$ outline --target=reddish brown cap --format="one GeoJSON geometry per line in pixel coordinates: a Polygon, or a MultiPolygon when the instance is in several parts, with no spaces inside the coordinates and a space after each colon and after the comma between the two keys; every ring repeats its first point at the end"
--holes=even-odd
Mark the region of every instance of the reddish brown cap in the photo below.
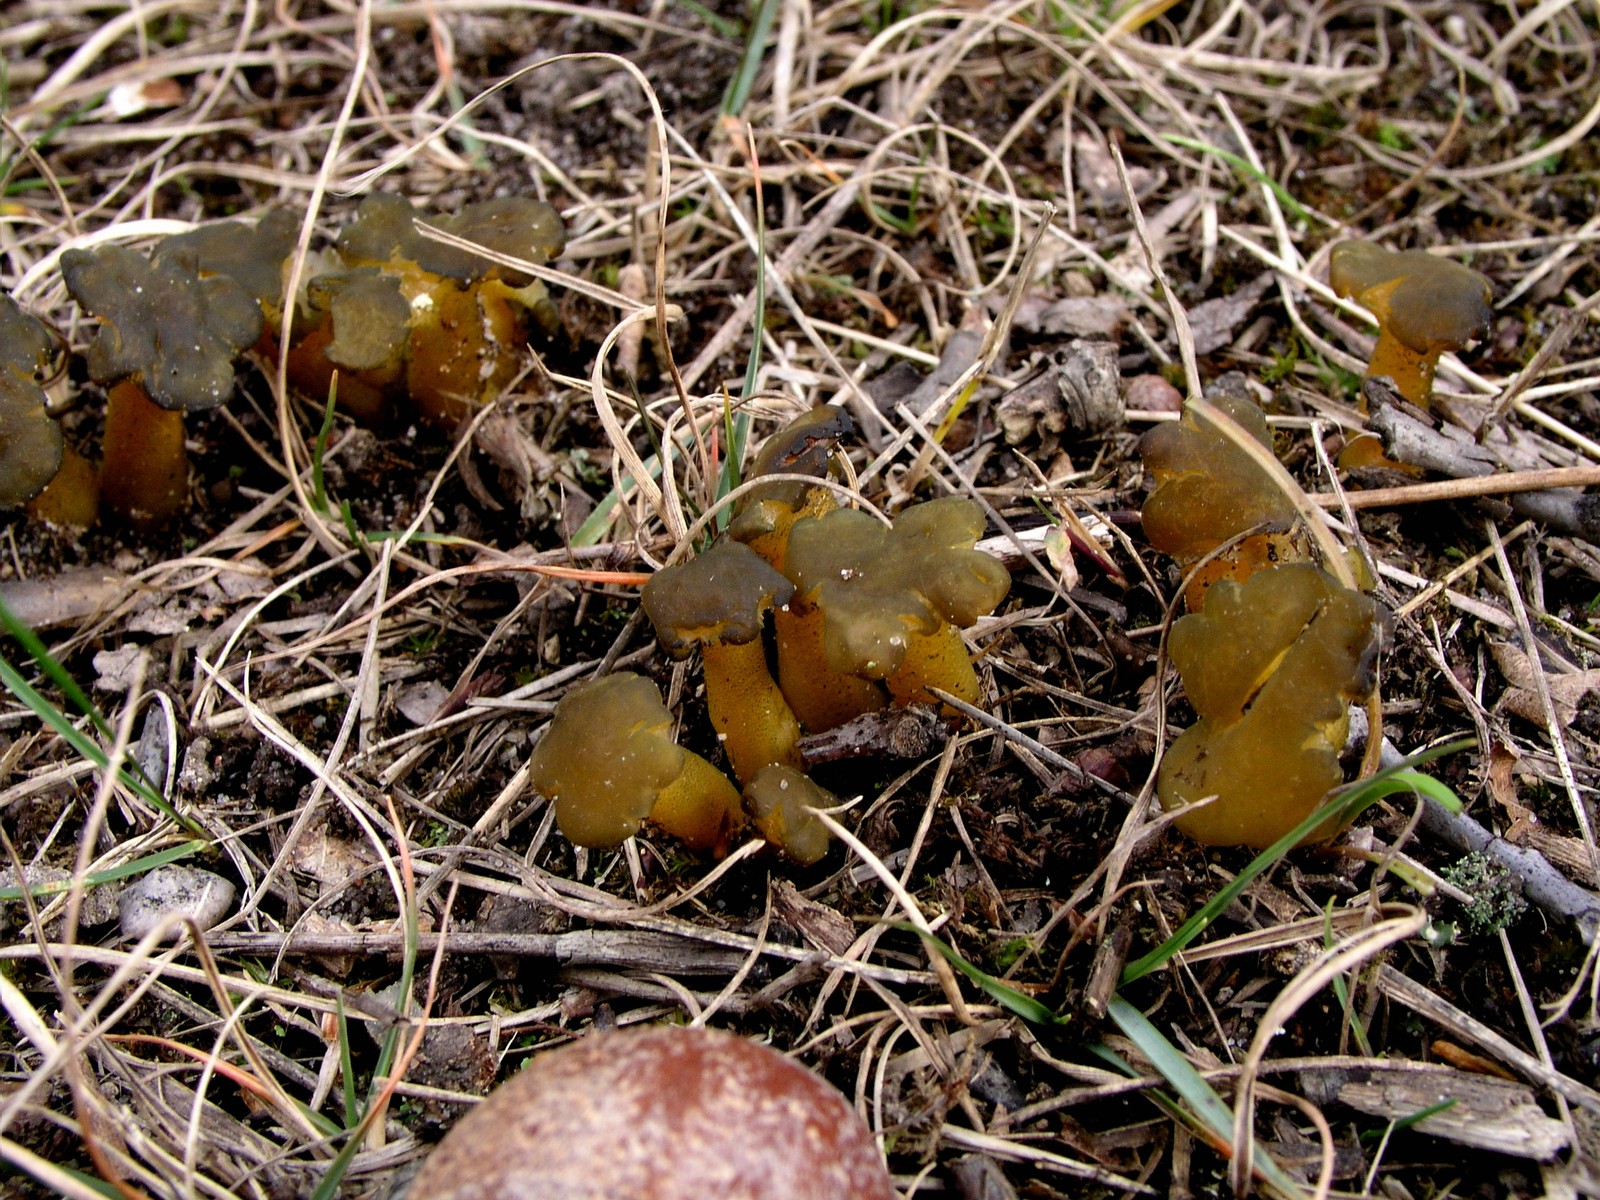
{"type": "Polygon", "coordinates": [[[872,1135],[841,1094],[817,1076],[773,1050],[721,1031],[656,1025],[650,1028],[598,1033],[536,1058],[457,1125],[423,1165],[408,1194],[417,1200],[892,1200],[895,1193],[872,1135]]]}

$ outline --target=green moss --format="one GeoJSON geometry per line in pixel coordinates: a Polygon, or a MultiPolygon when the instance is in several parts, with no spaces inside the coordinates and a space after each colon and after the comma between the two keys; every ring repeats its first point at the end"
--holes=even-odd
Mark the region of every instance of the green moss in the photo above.
{"type": "Polygon", "coordinates": [[[1462,924],[1468,933],[1479,936],[1491,935],[1516,923],[1528,908],[1514,878],[1506,868],[1483,854],[1475,852],[1464,857],[1440,872],[1440,876],[1470,895],[1472,900],[1462,906],[1462,924]]]}

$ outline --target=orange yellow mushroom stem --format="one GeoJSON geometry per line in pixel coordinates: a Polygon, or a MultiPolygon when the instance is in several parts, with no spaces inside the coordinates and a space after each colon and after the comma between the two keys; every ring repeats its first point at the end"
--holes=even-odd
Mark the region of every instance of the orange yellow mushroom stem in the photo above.
{"type": "Polygon", "coordinates": [[[762,767],[777,763],[799,768],[800,760],[797,748],[801,730],[796,717],[768,670],[763,643],[760,639],[743,644],[707,643],[702,649],[707,705],[712,723],[721,738],[735,776],[743,783],[749,782],[762,767]]]}

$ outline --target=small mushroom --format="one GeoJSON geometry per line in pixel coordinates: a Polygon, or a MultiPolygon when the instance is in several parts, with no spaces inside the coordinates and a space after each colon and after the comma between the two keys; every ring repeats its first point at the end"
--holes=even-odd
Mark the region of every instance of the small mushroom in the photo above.
{"type": "MultiPolygon", "coordinates": [[[[404,339],[403,372],[365,381],[382,397],[404,390],[425,420],[449,424],[466,416],[510,382],[518,370],[520,349],[526,340],[528,314],[549,327],[556,319],[544,284],[478,254],[428,238],[417,230],[418,213],[403,196],[379,193],[362,200],[355,219],[342,231],[335,246],[339,257],[350,268],[376,269],[393,278],[409,309],[404,339]]],[[[468,204],[458,214],[429,220],[426,224],[502,254],[540,265],[560,253],[565,240],[560,216],[550,205],[521,196],[468,204]]],[[[303,363],[299,368],[316,388],[318,373],[303,363]]],[[[330,347],[327,358],[336,366],[348,366],[338,361],[330,347]]]]}
{"type": "MultiPolygon", "coordinates": [[[[1143,436],[1138,451],[1155,485],[1140,514],[1149,543],[1187,567],[1236,539],[1235,544],[1201,568],[1191,579],[1184,598],[1191,612],[1202,609],[1207,589],[1220,578],[1242,581],[1265,566],[1307,556],[1294,539],[1295,508],[1291,500],[1255,460],[1224,435],[1186,410],[1179,421],[1158,425],[1143,436]]],[[[1221,395],[1211,401],[1270,452],[1273,436],[1261,409],[1250,400],[1221,395]]]]}
{"type": "MultiPolygon", "coordinates": [[[[789,530],[800,517],[820,515],[836,506],[829,491],[792,481],[776,481],[752,488],[743,499],[727,529],[730,537],[747,544],[776,568],[782,571],[789,530]]],[[[854,421],[846,409],[823,404],[806,411],[770,436],[754,459],[748,473],[750,480],[773,474],[798,474],[821,478],[827,475],[831,458],[840,441],[854,432],[854,421]]]]}
{"type": "Polygon", "coordinates": [[[708,711],[739,781],[748,783],[760,769],[774,762],[799,767],[796,745],[800,735],[798,722],[768,669],[762,636],[766,612],[788,602],[795,587],[742,542],[724,540],[688,562],[662,569],[644,586],[642,600],[664,649],[674,660],[688,657],[697,646],[702,652],[708,711]]]}
{"type": "Polygon", "coordinates": [[[321,274],[307,284],[305,301],[312,328],[294,341],[288,356],[288,375],[296,388],[312,397],[326,400],[336,370],[339,375],[337,398],[341,407],[367,426],[379,424],[388,407],[388,397],[403,385],[412,311],[397,278],[372,267],[321,274]]]}
{"type": "Polygon", "coordinates": [[[1340,585],[1313,563],[1293,563],[1256,573],[1241,586],[1225,579],[1211,589],[1204,611],[1183,617],[1172,626],[1169,652],[1199,719],[1167,749],[1158,771],[1157,790],[1164,810],[1179,810],[1176,825],[1191,838],[1208,845],[1244,845],[1264,849],[1304,820],[1343,779],[1338,757],[1346,739],[1348,705],[1363,700],[1373,689],[1381,610],[1372,599],[1340,585]],[[1190,812],[1183,810],[1209,796],[1215,800],[1190,812]]]}
{"type": "Polygon", "coordinates": [[[263,319],[256,301],[231,276],[201,276],[191,256],[179,253],[154,262],[125,247],[109,245],[91,251],[67,250],[61,257],[62,275],[73,298],[102,323],[85,355],[91,379],[109,387],[103,450],[102,495],[112,510],[136,525],[153,528],[180,512],[187,497],[187,458],[184,446],[183,413],[220,406],[234,390],[233,358],[259,339],[263,319]]]}
{"type": "Polygon", "coordinates": [[[1487,331],[1491,317],[1492,290],[1486,277],[1458,263],[1417,250],[1391,251],[1364,241],[1341,241],[1331,248],[1330,283],[1337,296],[1354,299],[1373,313],[1380,332],[1366,374],[1392,377],[1400,393],[1411,402],[1427,408],[1435,369],[1442,352],[1458,350],[1487,331]]]}
{"type": "Polygon", "coordinates": [[[671,741],[672,717],[654,684],[638,675],[622,672],[576,686],[559,702],[549,726],[530,758],[530,780],[535,788],[554,803],[558,827],[573,844],[591,848],[612,848],[634,835],[646,819],[696,850],[724,853],[733,833],[745,822],[739,795],[729,780],[704,759],[671,741]]]}
{"type": "Polygon", "coordinates": [[[58,422],[50,417],[40,378],[55,354],[55,341],[39,321],[21,309],[10,296],[0,293],[0,505],[13,506],[36,497],[57,474],[63,459],[63,440],[58,422]]]}
{"type": "Polygon", "coordinates": [[[959,631],[995,609],[1009,591],[1010,576],[998,560],[973,548],[985,525],[981,509],[961,497],[949,497],[906,508],[890,529],[861,511],[841,510],[797,522],[790,535],[785,572],[798,589],[791,606],[821,612],[826,665],[839,672],[884,681],[897,703],[931,702],[933,686],[975,703],[981,691],[959,631]]]}
{"type": "Polygon", "coordinates": [[[200,225],[189,231],[166,238],[157,247],[152,257],[158,262],[175,258],[188,259],[203,276],[222,275],[232,278],[255,299],[269,328],[281,326],[286,261],[293,254],[299,233],[299,222],[288,212],[273,209],[252,225],[245,220],[229,220],[200,225]]]}
{"type": "MultiPolygon", "coordinates": [[[[346,263],[413,264],[432,274],[452,278],[463,284],[491,276],[505,278],[516,287],[530,282],[529,278],[472,252],[427,237],[415,228],[420,215],[405,197],[391,193],[375,193],[362,200],[355,220],[341,232],[335,246],[346,263]]],[[[526,197],[504,197],[466,204],[458,214],[426,219],[422,223],[496,252],[539,265],[558,257],[564,247],[565,233],[559,213],[549,204],[526,197]]]]}
{"type": "Polygon", "coordinates": [[[745,805],[756,827],[765,839],[796,863],[808,867],[826,856],[831,838],[827,828],[807,808],[833,808],[838,802],[836,797],[796,769],[783,765],[776,764],[763,768],[747,785],[744,792],[745,805]]]}
{"type": "Polygon", "coordinates": [[[594,1033],[573,1044],[538,1055],[462,1120],[426,1160],[407,1194],[415,1200],[894,1200],[895,1193],[874,1137],[845,1099],[831,1085],[777,1052],[734,1035],[709,1029],[658,1026],[594,1033]]]}

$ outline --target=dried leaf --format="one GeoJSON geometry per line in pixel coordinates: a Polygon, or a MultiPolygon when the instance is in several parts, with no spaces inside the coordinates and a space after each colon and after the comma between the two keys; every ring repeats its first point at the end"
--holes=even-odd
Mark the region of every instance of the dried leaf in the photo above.
{"type": "MultiPolygon", "coordinates": [[[[1546,723],[1545,711],[1539,697],[1535,666],[1525,651],[1509,643],[1495,642],[1489,645],[1495,662],[1510,687],[1502,699],[1502,706],[1513,714],[1541,727],[1546,723]]],[[[1579,703],[1590,691],[1600,688],[1600,670],[1559,672],[1544,671],[1546,684],[1559,728],[1566,729],[1576,717],[1579,703]]]]}

